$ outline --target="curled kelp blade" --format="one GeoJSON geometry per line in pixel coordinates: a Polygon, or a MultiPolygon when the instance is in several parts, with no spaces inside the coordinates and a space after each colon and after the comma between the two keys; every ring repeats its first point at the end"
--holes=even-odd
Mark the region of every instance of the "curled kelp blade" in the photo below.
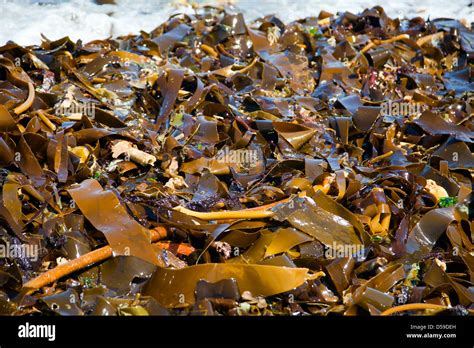
{"type": "Polygon", "coordinates": [[[427,213],[415,226],[408,237],[406,244],[406,252],[411,259],[418,259],[424,256],[430,252],[438,239],[446,230],[448,226],[454,219],[454,208],[442,208],[433,210],[427,213]]]}

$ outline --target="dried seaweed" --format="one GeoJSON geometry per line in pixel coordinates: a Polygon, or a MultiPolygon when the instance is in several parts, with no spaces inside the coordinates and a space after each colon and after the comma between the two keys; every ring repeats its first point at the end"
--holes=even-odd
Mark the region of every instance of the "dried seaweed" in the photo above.
{"type": "Polygon", "coordinates": [[[249,23],[231,9],[196,6],[193,14],[174,16],[151,32],[83,43],[64,38],[24,48],[11,42],[0,48],[0,315],[166,315],[170,314],[213,315],[389,315],[404,311],[432,314],[460,305],[472,314],[473,306],[473,109],[473,31],[457,19],[390,19],[380,6],[357,13],[326,13],[285,24],[273,15],[249,23]]]}

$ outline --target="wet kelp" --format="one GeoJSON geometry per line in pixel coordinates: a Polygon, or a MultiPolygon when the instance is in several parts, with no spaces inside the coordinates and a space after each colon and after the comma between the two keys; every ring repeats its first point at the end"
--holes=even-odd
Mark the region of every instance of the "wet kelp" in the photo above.
{"type": "Polygon", "coordinates": [[[0,247],[0,308],[3,315],[47,314],[68,315],[313,315],[468,314],[474,309],[472,178],[474,166],[473,84],[474,34],[464,22],[448,19],[391,19],[378,6],[360,13],[324,13],[286,24],[271,14],[250,24],[231,9],[200,7],[191,15],[176,15],[149,33],[89,42],[44,39],[40,46],[22,47],[11,42],[0,48],[0,247]]]}

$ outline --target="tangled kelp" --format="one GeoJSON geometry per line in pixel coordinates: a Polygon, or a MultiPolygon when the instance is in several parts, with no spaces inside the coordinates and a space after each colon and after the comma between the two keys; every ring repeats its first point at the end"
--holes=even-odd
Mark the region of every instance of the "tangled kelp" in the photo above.
{"type": "Polygon", "coordinates": [[[2,179],[0,214],[2,245],[0,306],[2,314],[56,313],[62,315],[135,315],[184,313],[239,315],[331,314],[391,314],[401,311],[468,314],[473,302],[472,186],[473,160],[473,32],[458,20],[390,19],[379,6],[357,15],[346,12],[336,16],[325,12],[286,25],[273,15],[246,25],[241,14],[205,6],[192,15],[176,15],[150,33],[86,43],[44,39],[40,46],[21,47],[11,42],[0,48],[0,160],[2,179]]]}

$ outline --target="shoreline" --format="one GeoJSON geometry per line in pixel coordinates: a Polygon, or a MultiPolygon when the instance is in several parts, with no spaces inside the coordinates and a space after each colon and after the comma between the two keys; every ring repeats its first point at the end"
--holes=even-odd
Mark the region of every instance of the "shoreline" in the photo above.
{"type": "MultiPolygon", "coordinates": [[[[0,24],[0,46],[10,40],[22,45],[40,44],[42,33],[51,40],[56,40],[69,34],[74,41],[81,39],[85,42],[131,34],[139,34],[140,30],[151,31],[159,24],[167,20],[169,16],[175,13],[193,14],[192,6],[183,5],[184,1],[160,1],[150,2],[145,0],[131,1],[124,0],[118,1],[116,5],[98,5],[90,1],[75,0],[56,3],[52,1],[40,6],[34,1],[26,0],[22,1],[2,1],[0,5],[4,18],[0,24]],[[25,6],[31,6],[32,10],[24,12],[25,6]]],[[[306,17],[310,13],[315,17],[322,10],[335,14],[340,11],[346,11],[357,13],[376,5],[384,6],[388,16],[400,18],[411,18],[419,16],[425,19],[432,18],[450,17],[456,19],[465,19],[467,23],[474,22],[474,10],[469,5],[469,0],[447,4],[441,1],[419,2],[414,6],[409,0],[387,4],[381,1],[377,3],[367,0],[352,1],[348,3],[343,1],[329,4],[323,1],[267,1],[256,7],[250,0],[237,0],[232,2],[236,12],[242,12],[246,20],[250,22],[264,14],[274,14],[286,23],[306,17]]],[[[212,4],[214,2],[205,0],[198,3],[212,4]]],[[[220,4],[227,4],[225,0],[220,4]]]]}

